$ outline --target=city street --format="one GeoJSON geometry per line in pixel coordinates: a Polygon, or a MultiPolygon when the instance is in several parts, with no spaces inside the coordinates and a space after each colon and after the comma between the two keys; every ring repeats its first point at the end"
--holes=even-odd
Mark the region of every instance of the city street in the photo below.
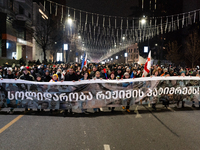
{"type": "Polygon", "coordinates": [[[199,138],[200,110],[196,108],[187,107],[182,109],[174,108],[165,109],[162,105],[159,105],[157,111],[153,111],[149,106],[135,106],[131,107],[131,113],[124,112],[121,108],[117,108],[115,112],[110,112],[107,108],[103,108],[103,112],[95,113],[91,110],[88,110],[89,114],[84,114],[76,113],[63,117],[62,114],[54,114],[50,116],[48,112],[39,113],[29,112],[25,114],[21,112],[16,112],[11,115],[9,115],[3,112],[0,113],[0,150],[20,150],[25,149],[34,150],[38,149],[45,150],[118,150],[192,150],[198,150],[200,146],[199,138]]]}

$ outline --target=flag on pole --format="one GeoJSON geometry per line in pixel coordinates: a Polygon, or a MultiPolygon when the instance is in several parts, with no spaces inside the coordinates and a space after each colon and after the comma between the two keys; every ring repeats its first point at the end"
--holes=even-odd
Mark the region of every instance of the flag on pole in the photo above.
{"type": "Polygon", "coordinates": [[[149,73],[151,68],[151,50],[148,55],[148,57],[144,67],[144,71],[143,72],[142,77],[146,77],[149,73]]]}
{"type": "Polygon", "coordinates": [[[108,79],[106,69],[104,68],[103,70],[105,74],[106,79],[108,79]]]}
{"type": "Polygon", "coordinates": [[[87,55],[88,54],[84,53],[83,60],[82,59],[81,71],[84,66],[87,68],[87,55]]]}

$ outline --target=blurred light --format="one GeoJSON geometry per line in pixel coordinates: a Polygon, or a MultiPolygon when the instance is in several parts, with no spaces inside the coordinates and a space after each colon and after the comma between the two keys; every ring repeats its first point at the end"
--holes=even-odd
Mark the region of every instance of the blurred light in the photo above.
{"type": "Polygon", "coordinates": [[[113,58],[111,58],[111,60],[112,62],[113,58]]]}
{"type": "Polygon", "coordinates": [[[158,46],[158,44],[155,44],[155,46],[158,46]]]}
{"type": "Polygon", "coordinates": [[[108,61],[109,63],[109,58],[108,61]]]}
{"type": "Polygon", "coordinates": [[[82,38],[80,37],[82,36],[78,36],[78,39],[82,38]]]}
{"type": "Polygon", "coordinates": [[[118,59],[118,56],[116,56],[116,59],[118,59]]]}
{"type": "Polygon", "coordinates": [[[122,37],[123,40],[125,40],[125,37],[122,37]]]}
{"type": "Polygon", "coordinates": [[[57,42],[54,43],[57,44],[57,42]]]}
{"type": "Polygon", "coordinates": [[[70,18],[68,18],[68,24],[71,25],[72,23],[72,19],[70,18]]]}
{"type": "Polygon", "coordinates": [[[149,49],[149,47],[148,46],[144,46],[144,53],[148,53],[149,49]]]}
{"type": "Polygon", "coordinates": [[[6,43],[6,49],[9,49],[10,45],[10,43],[6,43]]]}
{"type": "Polygon", "coordinates": [[[141,22],[143,24],[147,23],[146,22],[146,19],[142,19],[141,22]]]}
{"type": "Polygon", "coordinates": [[[68,44],[64,44],[64,50],[68,50],[68,44]]]}
{"type": "Polygon", "coordinates": [[[57,61],[62,61],[62,57],[64,55],[61,53],[57,53],[57,61]]]}
{"type": "Polygon", "coordinates": [[[47,19],[48,19],[48,18],[44,12],[40,9],[39,8],[39,12],[42,14],[42,18],[47,19]]]}
{"type": "Polygon", "coordinates": [[[128,53],[124,53],[124,57],[127,57],[128,55],[128,53]]]}

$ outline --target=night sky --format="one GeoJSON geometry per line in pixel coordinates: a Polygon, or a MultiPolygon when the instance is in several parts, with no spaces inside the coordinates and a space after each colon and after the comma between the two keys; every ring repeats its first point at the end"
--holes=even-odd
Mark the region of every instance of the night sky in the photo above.
{"type": "Polygon", "coordinates": [[[67,0],[66,3],[67,6],[72,7],[78,9],[84,10],[90,12],[102,14],[106,15],[121,16],[127,16],[131,15],[132,11],[130,9],[131,6],[135,6],[138,5],[138,0],[67,0]]]}
{"type": "MultiPolygon", "coordinates": [[[[74,8],[84,10],[90,12],[102,14],[106,15],[121,16],[128,16],[132,14],[132,12],[130,8],[132,6],[138,6],[139,0],[67,0],[66,1],[66,5],[74,8]]],[[[178,12],[178,13],[190,11],[195,9],[199,9],[200,7],[200,0],[182,0],[181,4],[180,1],[181,0],[167,0],[172,2],[172,5],[174,2],[175,9],[174,9],[175,13],[177,13],[176,10],[175,10],[179,6],[183,8],[182,9],[181,12],[178,12]]],[[[60,2],[61,4],[61,0],[56,0],[55,1],[60,2]]],[[[65,0],[62,0],[63,2],[65,0]]],[[[172,11],[173,13],[173,10],[172,11]]]]}

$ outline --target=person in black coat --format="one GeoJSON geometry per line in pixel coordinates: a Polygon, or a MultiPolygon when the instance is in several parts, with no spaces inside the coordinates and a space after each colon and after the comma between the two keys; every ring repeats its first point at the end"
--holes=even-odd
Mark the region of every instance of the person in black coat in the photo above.
{"type": "Polygon", "coordinates": [[[7,74],[5,75],[5,79],[16,79],[16,77],[12,72],[12,68],[10,66],[7,70],[7,74]]]}
{"type": "Polygon", "coordinates": [[[44,82],[49,82],[52,78],[50,75],[49,71],[47,69],[44,76],[44,82]]]}
{"type": "Polygon", "coordinates": [[[24,80],[30,81],[34,81],[35,80],[33,76],[28,72],[27,68],[25,68],[23,69],[23,73],[19,78],[19,79],[24,80]]]}
{"type": "Polygon", "coordinates": [[[69,71],[69,73],[65,75],[65,80],[63,81],[78,81],[78,77],[77,76],[74,72],[73,68],[70,68],[69,71]]]}

